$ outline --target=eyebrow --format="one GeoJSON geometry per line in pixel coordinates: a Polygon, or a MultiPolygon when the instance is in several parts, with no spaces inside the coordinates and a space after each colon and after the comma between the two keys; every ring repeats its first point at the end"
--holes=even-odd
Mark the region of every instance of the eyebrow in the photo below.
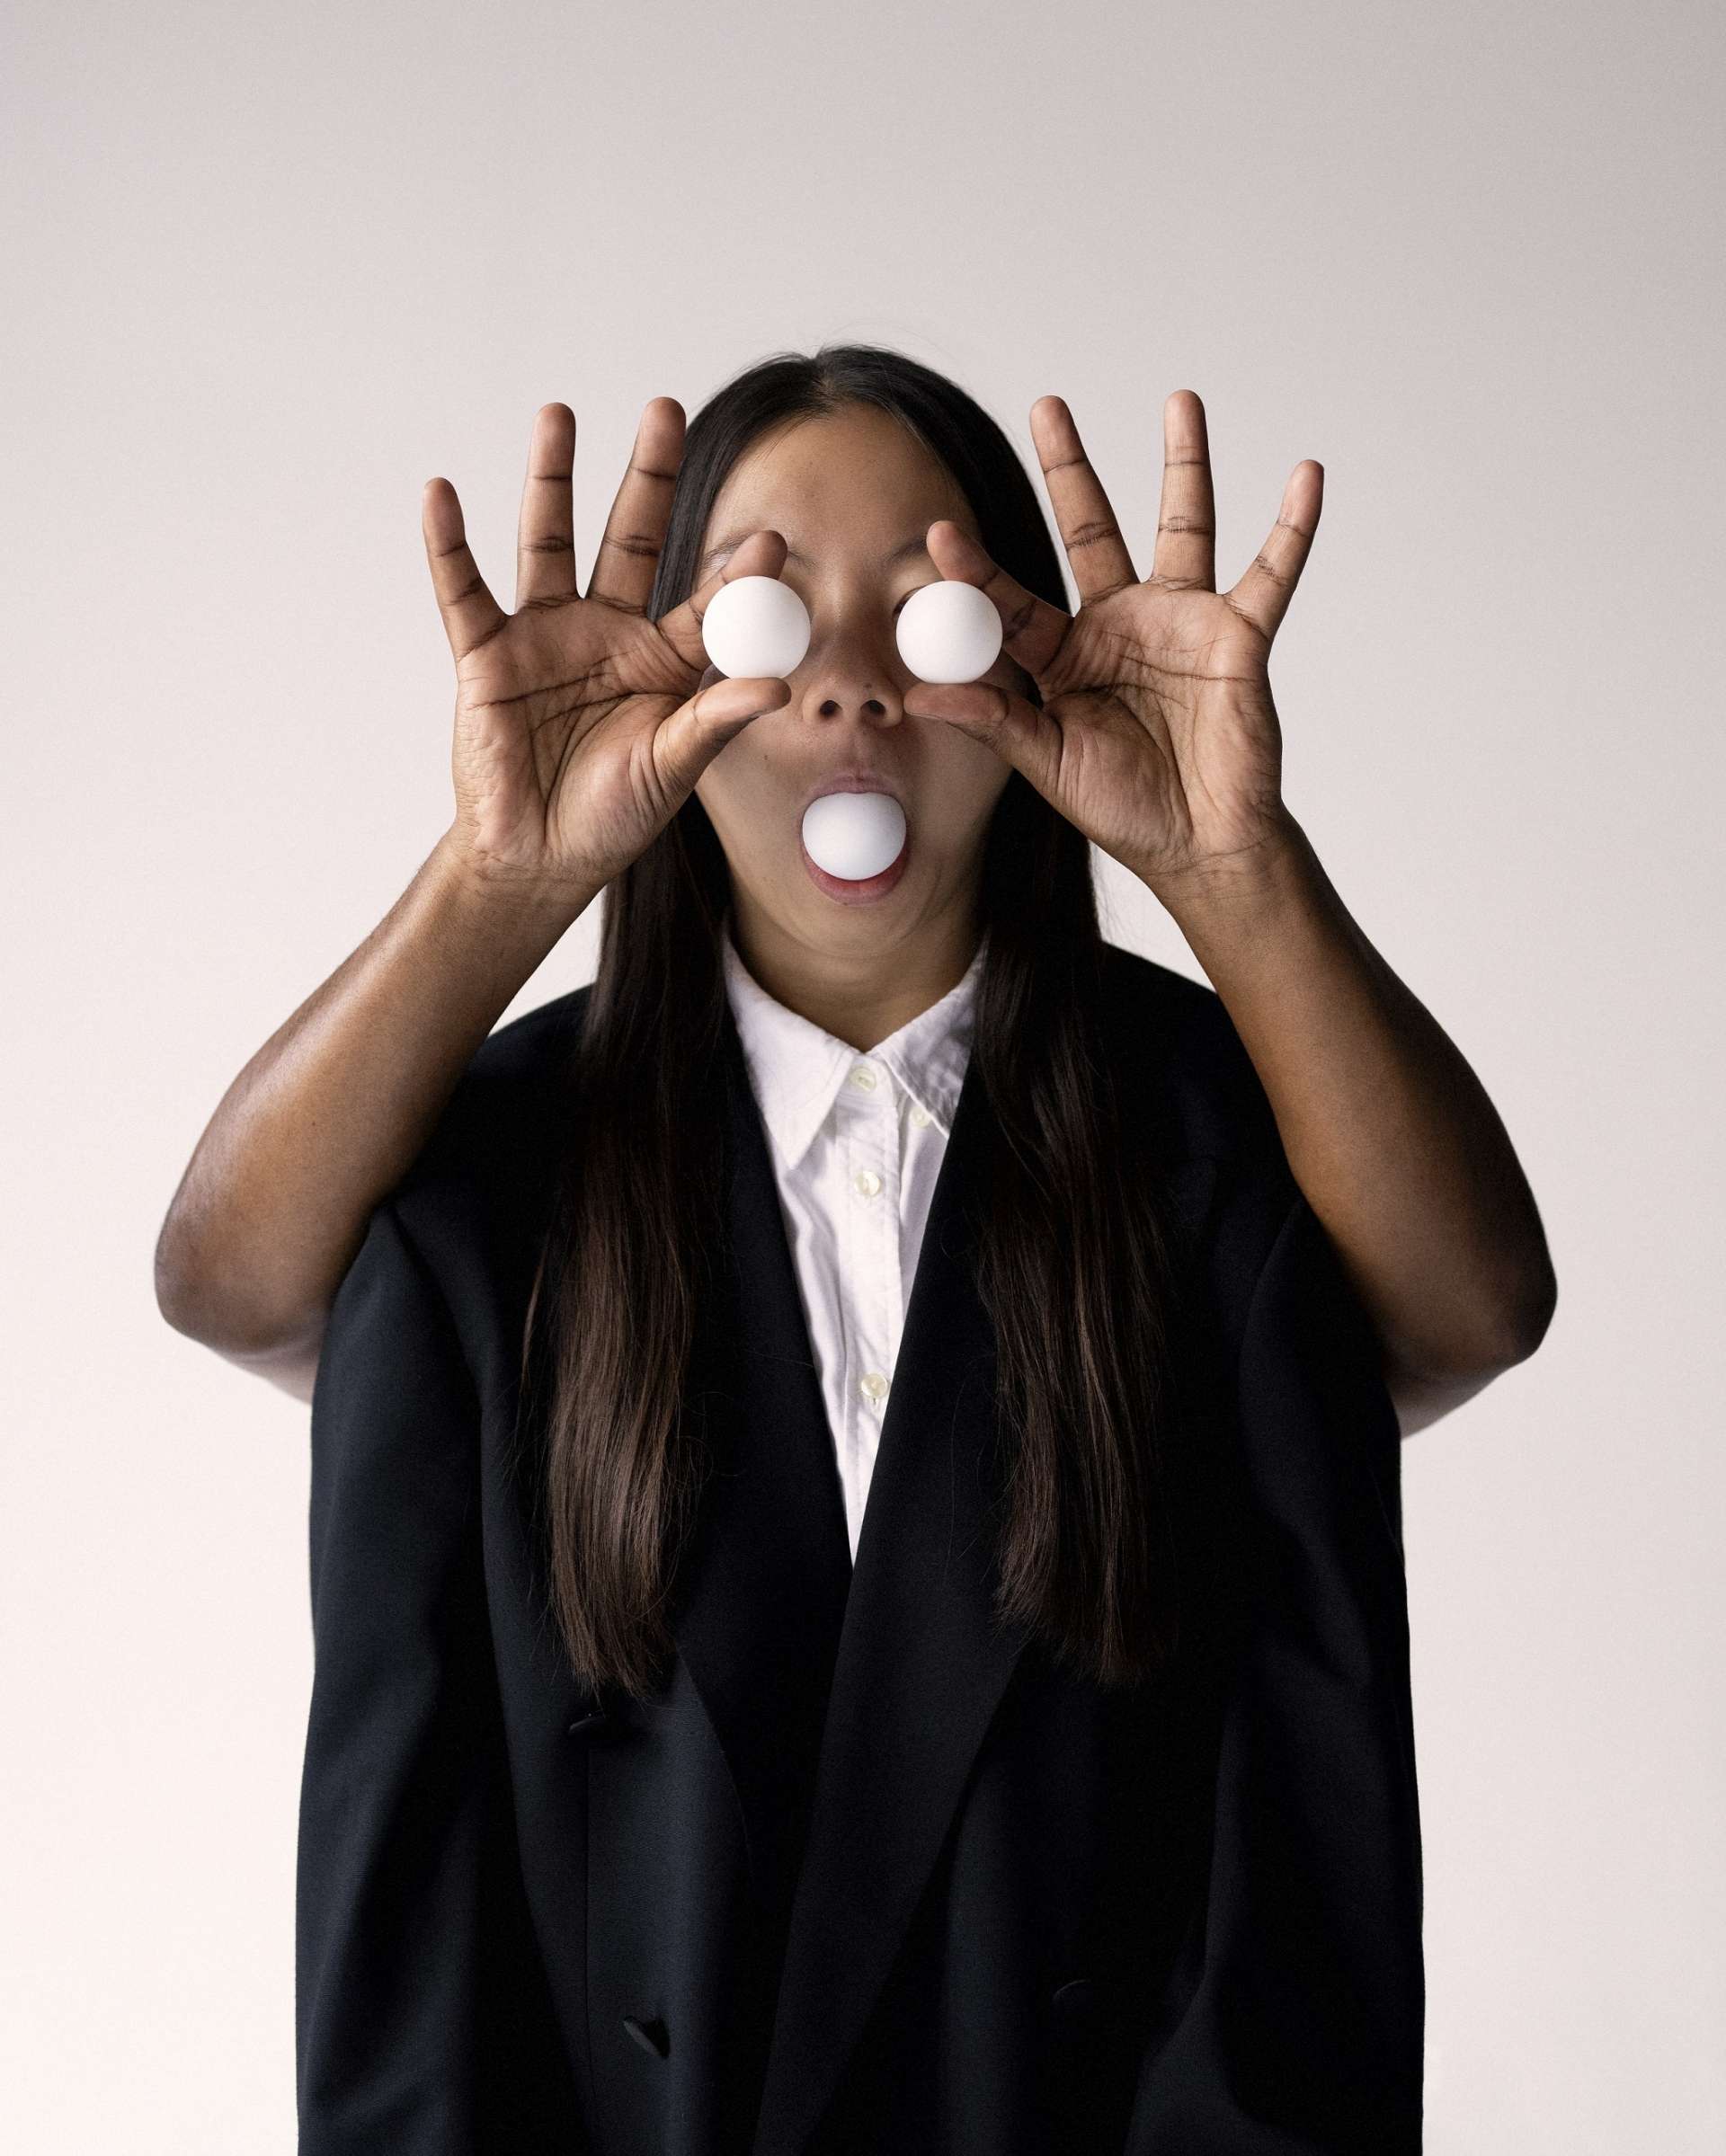
{"type": "MultiPolygon", "coordinates": [[[[755,530],[770,528],[750,526],[731,530],[702,554],[697,567],[698,580],[705,575],[710,564],[718,557],[732,551],[755,530]]],[[[894,566],[908,559],[927,554],[926,534],[919,534],[905,539],[880,557],[874,566],[883,570],[894,566]]],[[[812,559],[796,548],[787,546],[786,558],[811,570],[816,566],[812,559]]]]}

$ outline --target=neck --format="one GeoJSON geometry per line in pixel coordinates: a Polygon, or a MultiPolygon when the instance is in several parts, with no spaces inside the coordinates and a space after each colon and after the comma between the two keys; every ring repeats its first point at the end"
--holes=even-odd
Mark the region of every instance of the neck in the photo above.
{"type": "Polygon", "coordinates": [[[822,949],[796,937],[735,892],[729,918],[732,937],[746,969],[772,998],[860,1052],[866,1053],[956,988],[976,954],[983,933],[973,904],[956,908],[948,915],[924,925],[914,936],[853,951],[822,949]]]}

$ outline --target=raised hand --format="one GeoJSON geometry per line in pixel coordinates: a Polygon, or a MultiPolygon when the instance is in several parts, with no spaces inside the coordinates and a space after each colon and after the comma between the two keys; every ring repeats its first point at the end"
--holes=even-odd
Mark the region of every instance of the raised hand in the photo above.
{"type": "Polygon", "coordinates": [[[684,442],[685,414],[674,398],[656,397],[645,407],[627,468],[614,501],[586,594],[578,593],[571,516],[575,416],[565,404],[547,404],[536,414],[519,524],[515,612],[505,615],[486,586],[467,545],[457,492],[445,478],[429,480],[423,495],[423,528],[436,597],[456,664],[458,688],[452,762],[457,806],[452,832],[460,850],[485,874],[537,887],[600,887],[636,860],[680,808],[710,759],[756,715],[786,703],[790,690],[783,680],[723,678],[699,687],[707,665],[700,632],[707,604],[725,582],[746,574],[777,575],[785,563],[785,541],[777,532],[754,532],[686,602],[655,624],[647,614],[684,442]]]}
{"type": "Polygon", "coordinates": [[[903,701],[908,715],[948,723],[992,747],[1092,840],[1156,889],[1244,858],[1282,833],[1281,735],[1267,672],[1270,647],[1308,554],[1321,507],[1322,466],[1310,459],[1294,467],[1271,533],[1248,570],[1226,593],[1215,590],[1214,499],[1204,407],[1195,393],[1179,390],[1164,403],[1164,472],[1152,574],[1142,581],[1063,399],[1045,395],[1031,407],[1032,432],[1081,604],[1073,616],[1026,590],[955,522],[932,525],[927,541],[941,576],[974,583],[992,599],[1004,622],[1004,652],[1036,682],[1042,709],[1001,684],[916,685],[903,701]]]}

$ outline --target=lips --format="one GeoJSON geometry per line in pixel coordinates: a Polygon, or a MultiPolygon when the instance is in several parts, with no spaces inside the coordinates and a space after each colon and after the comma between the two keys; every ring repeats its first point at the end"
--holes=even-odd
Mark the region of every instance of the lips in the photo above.
{"type": "Polygon", "coordinates": [[[854,767],[841,771],[826,774],[814,784],[801,803],[800,815],[815,800],[830,794],[846,792],[883,794],[893,797],[904,808],[903,795],[897,783],[884,773],[854,767]]]}

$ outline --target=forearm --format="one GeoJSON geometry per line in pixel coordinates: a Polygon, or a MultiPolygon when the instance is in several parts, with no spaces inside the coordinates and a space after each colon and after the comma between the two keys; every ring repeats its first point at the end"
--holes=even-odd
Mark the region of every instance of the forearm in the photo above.
{"type": "Polygon", "coordinates": [[[386,918],[261,1048],[230,1085],[196,1147],[165,1220],[155,1259],[158,1303],[168,1322],[237,1362],[266,1365],[315,1350],[330,1301],[361,1238],[372,1207],[403,1176],[426,1140],[464,1069],[512,998],[595,893],[588,890],[560,895],[477,879],[445,834],[386,918]]]}
{"type": "Polygon", "coordinates": [[[1174,886],[1154,884],[1223,1002],[1268,1094],[1293,1174],[1336,1247],[1380,1334],[1389,1367],[1440,1383],[1503,1368],[1533,1352],[1550,1316],[1555,1287],[1537,1208],[1505,1129],[1481,1083],[1442,1029],[1377,954],[1346,909],[1300,826],[1289,816],[1282,840],[1174,886]]]}

